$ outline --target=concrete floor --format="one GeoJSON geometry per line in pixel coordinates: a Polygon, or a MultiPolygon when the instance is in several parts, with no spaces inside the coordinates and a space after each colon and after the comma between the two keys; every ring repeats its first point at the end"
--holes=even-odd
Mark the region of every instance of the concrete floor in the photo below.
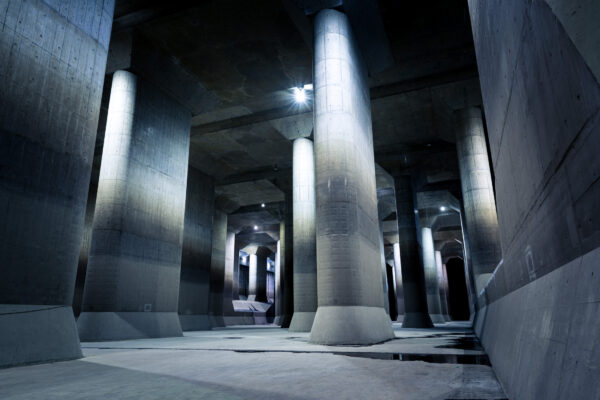
{"type": "Polygon", "coordinates": [[[466,324],[441,324],[430,330],[406,330],[395,324],[396,339],[377,345],[361,347],[328,347],[307,343],[308,334],[292,333],[274,326],[232,327],[210,331],[190,332],[179,338],[136,340],[114,342],[82,343],[85,359],[0,370],[0,398],[5,399],[291,399],[506,399],[490,365],[464,364],[486,362],[487,358],[466,324]],[[399,361],[416,357],[418,361],[399,361]]]}

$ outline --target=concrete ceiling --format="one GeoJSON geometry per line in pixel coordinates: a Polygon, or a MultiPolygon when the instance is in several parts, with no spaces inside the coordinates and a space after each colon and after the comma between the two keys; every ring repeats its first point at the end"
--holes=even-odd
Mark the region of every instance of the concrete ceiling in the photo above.
{"type": "MultiPolygon", "coordinates": [[[[192,115],[191,143],[189,161],[191,166],[215,178],[217,202],[231,213],[240,208],[262,203],[281,203],[285,197],[280,182],[290,181],[292,160],[292,139],[312,135],[312,106],[294,106],[289,88],[312,82],[312,22],[292,0],[267,0],[248,2],[233,0],[164,1],[150,0],[117,0],[107,79],[115,68],[128,68],[157,84],[189,109],[192,115]]],[[[387,48],[394,59],[389,67],[370,76],[375,157],[378,164],[378,188],[389,185],[390,178],[381,172],[404,168],[428,159],[441,148],[444,154],[427,171],[426,184],[456,180],[458,176],[454,151],[453,110],[466,106],[481,104],[474,50],[465,0],[435,0],[424,2],[402,2],[391,0],[378,0],[378,6],[387,48]]],[[[272,213],[259,211],[229,218],[239,231],[255,224],[274,225],[279,221],[272,213]]],[[[97,168],[104,135],[99,132],[97,146],[97,168]]],[[[258,233],[252,233],[261,244],[269,245],[273,237],[258,239],[258,233]]],[[[391,214],[394,201],[388,195],[386,214],[391,214]]]]}

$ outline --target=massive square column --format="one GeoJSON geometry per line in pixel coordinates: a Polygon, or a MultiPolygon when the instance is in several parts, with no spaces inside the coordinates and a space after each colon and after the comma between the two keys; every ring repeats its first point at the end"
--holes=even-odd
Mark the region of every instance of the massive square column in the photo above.
{"type": "Polygon", "coordinates": [[[84,229],[84,220],[114,7],[113,0],[63,1],[13,1],[1,1],[0,10],[0,366],[82,357],[72,307],[78,257],[84,229]]]}
{"type": "Polygon", "coordinates": [[[113,77],[91,243],[82,310],[78,323],[81,340],[107,340],[175,336],[182,335],[177,312],[181,261],[188,163],[190,116],[188,111],[164,93],[149,83],[129,72],[117,70],[113,77]]]}
{"type": "Polygon", "coordinates": [[[315,188],[315,178],[313,144],[309,139],[303,138],[294,139],[293,150],[293,246],[295,250],[293,254],[294,260],[293,280],[294,290],[294,312],[289,331],[310,332],[317,308],[317,281],[316,256],[315,215],[316,211],[315,188]]]}
{"type": "Polygon", "coordinates": [[[314,78],[315,100],[314,109],[317,221],[316,225],[317,245],[317,265],[318,307],[310,337],[310,342],[326,344],[369,344],[383,341],[394,337],[389,317],[384,308],[379,247],[378,220],[369,90],[366,69],[347,18],[344,14],[333,10],[323,10],[315,17],[314,52],[314,78]]]}
{"type": "Polygon", "coordinates": [[[435,252],[432,229],[428,226],[421,226],[422,257],[425,276],[425,282],[427,297],[427,303],[430,317],[433,323],[441,323],[445,322],[441,309],[439,285],[438,284],[438,270],[435,257],[435,252]]]}

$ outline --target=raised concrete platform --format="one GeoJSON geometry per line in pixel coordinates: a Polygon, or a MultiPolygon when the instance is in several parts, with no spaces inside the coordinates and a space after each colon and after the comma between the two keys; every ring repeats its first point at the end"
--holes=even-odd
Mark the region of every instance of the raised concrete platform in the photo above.
{"type": "Polygon", "coordinates": [[[231,327],[199,332],[187,332],[184,337],[89,343],[83,343],[84,359],[80,360],[0,370],[0,397],[4,400],[137,398],[144,399],[288,399],[292,400],[333,398],[338,399],[478,399],[497,400],[506,398],[474,336],[466,324],[444,324],[429,330],[401,329],[398,323],[394,325],[396,339],[374,346],[325,346],[308,343],[308,333],[292,333],[275,326],[231,327]],[[249,370],[259,371],[260,375],[248,374],[249,370]]]}

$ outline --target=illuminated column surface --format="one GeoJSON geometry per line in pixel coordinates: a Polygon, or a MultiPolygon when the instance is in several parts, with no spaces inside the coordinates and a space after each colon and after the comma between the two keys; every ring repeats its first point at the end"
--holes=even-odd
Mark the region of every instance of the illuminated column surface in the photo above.
{"type": "Polygon", "coordinates": [[[268,250],[261,247],[258,247],[255,254],[250,254],[249,265],[249,279],[248,300],[252,301],[265,302],[267,301],[266,292],[266,269],[268,250]]]}
{"type": "Polygon", "coordinates": [[[348,19],[344,14],[333,10],[323,10],[315,17],[314,52],[314,87],[315,91],[314,120],[317,220],[316,219],[318,307],[309,340],[314,343],[337,345],[346,344],[370,344],[392,339],[394,335],[389,317],[385,311],[382,289],[375,174],[369,92],[366,67],[360,56],[348,19]]]}
{"type": "Polygon", "coordinates": [[[400,316],[403,316],[405,312],[404,307],[404,300],[402,274],[401,260],[400,251],[400,243],[393,243],[394,261],[394,271],[396,290],[397,308],[398,316],[398,320],[400,320],[400,316]]]}
{"type": "Polygon", "coordinates": [[[35,1],[2,1],[0,7],[0,291],[0,367],[23,364],[78,358],[82,355],[72,307],[79,253],[84,233],[84,222],[105,73],[114,6],[114,0],[88,0],[83,7],[77,2],[35,1]]]}
{"type": "Polygon", "coordinates": [[[430,227],[422,226],[421,232],[422,257],[425,276],[425,282],[427,297],[428,312],[433,323],[440,323],[445,322],[443,315],[442,317],[438,283],[437,267],[435,257],[435,252],[432,231],[430,227]]]}
{"type": "Polygon", "coordinates": [[[402,285],[404,300],[404,307],[403,328],[429,328],[433,326],[427,307],[427,298],[425,288],[425,278],[422,261],[419,253],[413,196],[411,184],[409,176],[397,176],[395,180],[398,231],[400,244],[399,248],[402,274],[402,285]]]}
{"type": "Polygon", "coordinates": [[[282,303],[282,315],[279,322],[282,328],[289,328],[293,316],[294,308],[293,304],[294,300],[293,295],[293,211],[293,201],[292,190],[285,190],[285,202],[284,219],[280,224],[280,248],[281,254],[280,259],[281,281],[282,303]]]}
{"type": "Polygon", "coordinates": [[[226,248],[227,244],[227,214],[220,210],[215,210],[213,222],[212,248],[211,257],[210,282],[209,313],[212,327],[221,327],[225,326],[223,315],[223,306],[225,279],[226,248]]]}
{"type": "Polygon", "coordinates": [[[310,332],[317,308],[316,238],[315,233],[315,176],[314,167],[313,144],[309,139],[303,138],[294,139],[293,148],[293,246],[295,250],[293,255],[294,261],[293,280],[294,292],[294,311],[289,330],[299,332],[310,332]]]}
{"type": "Polygon", "coordinates": [[[442,260],[441,252],[436,250],[435,252],[435,256],[437,272],[439,293],[440,298],[441,310],[443,316],[445,321],[450,321],[451,319],[449,315],[448,303],[447,298],[447,279],[444,271],[445,269],[442,260]]]}
{"type": "Polygon", "coordinates": [[[229,318],[235,317],[235,313],[232,302],[233,298],[233,288],[234,266],[235,260],[239,260],[239,249],[236,255],[236,234],[233,232],[227,232],[225,255],[225,261],[224,280],[222,301],[223,303],[223,313],[225,326],[234,321],[227,322],[229,318]]]}
{"type": "Polygon", "coordinates": [[[456,127],[457,149],[465,214],[466,228],[470,242],[470,262],[474,278],[477,294],[482,290],[502,257],[499,235],[497,216],[489,162],[481,112],[480,108],[468,108],[456,112],[456,127]]]}
{"type": "Polygon", "coordinates": [[[282,241],[278,240],[276,245],[275,264],[275,318],[274,323],[277,325],[281,325],[281,320],[283,301],[282,303],[281,276],[281,242],[282,241]]]}
{"type": "Polygon", "coordinates": [[[178,301],[188,162],[190,113],[167,95],[129,72],[117,71],[113,76],[91,242],[82,309],[78,322],[79,333],[82,340],[105,340],[176,336],[182,335],[178,314],[178,301]]]}

